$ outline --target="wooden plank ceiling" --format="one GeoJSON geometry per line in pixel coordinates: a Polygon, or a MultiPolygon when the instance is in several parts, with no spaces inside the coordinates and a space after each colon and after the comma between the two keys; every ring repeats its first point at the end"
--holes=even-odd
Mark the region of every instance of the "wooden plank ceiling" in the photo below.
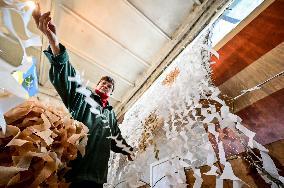
{"type": "MultiPolygon", "coordinates": [[[[241,23],[239,27],[243,29],[235,29],[239,32],[233,31],[228,35],[230,39],[226,38],[226,43],[221,46],[217,45],[219,49],[220,59],[217,63],[212,66],[213,72],[213,79],[215,83],[220,89],[223,94],[227,95],[231,98],[238,96],[242,90],[251,88],[277,74],[284,71],[284,0],[277,0],[264,3],[265,9],[261,7],[253,12],[249,17],[253,17],[253,19],[248,18],[241,23]]],[[[234,101],[234,112],[242,118],[245,125],[256,133],[256,140],[263,144],[268,144],[279,140],[284,139],[284,76],[280,76],[264,85],[262,89],[246,94],[234,101]]]]}

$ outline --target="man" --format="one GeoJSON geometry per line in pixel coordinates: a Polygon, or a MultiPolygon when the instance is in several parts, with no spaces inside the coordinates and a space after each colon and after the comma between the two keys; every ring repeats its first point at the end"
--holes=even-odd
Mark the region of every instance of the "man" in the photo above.
{"type": "Polygon", "coordinates": [[[68,81],[68,77],[75,77],[76,73],[69,61],[68,55],[64,46],[58,42],[56,34],[56,28],[51,22],[50,11],[41,15],[40,8],[38,4],[33,13],[33,16],[37,26],[49,40],[50,47],[44,52],[51,64],[49,75],[51,81],[61,98],[66,107],[69,111],[73,118],[85,124],[89,129],[88,143],[87,143],[85,156],[78,155],[77,159],[73,161],[71,165],[72,169],[65,176],[68,182],[71,181],[71,187],[103,187],[103,183],[107,181],[108,162],[110,154],[110,150],[127,155],[129,160],[132,160],[131,155],[132,148],[130,147],[122,137],[118,127],[114,111],[107,101],[114,88],[114,80],[107,76],[101,78],[101,79],[92,92],[91,98],[99,104],[96,108],[101,114],[99,116],[91,112],[91,105],[85,101],[85,96],[75,91],[80,85],[76,82],[72,82],[68,81]],[[119,141],[128,148],[126,150],[121,148],[116,145],[116,140],[119,141]],[[106,138],[113,135],[117,139],[115,140],[108,138],[106,138]],[[109,125],[109,129],[105,127],[109,125]]]}

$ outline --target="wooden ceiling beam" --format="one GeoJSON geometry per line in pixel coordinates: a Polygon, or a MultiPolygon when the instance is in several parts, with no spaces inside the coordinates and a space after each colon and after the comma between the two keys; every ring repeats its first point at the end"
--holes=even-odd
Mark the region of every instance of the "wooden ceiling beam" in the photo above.
{"type": "Polygon", "coordinates": [[[141,78],[136,82],[136,86],[133,90],[129,92],[121,103],[117,105],[115,109],[117,113],[118,118],[124,114],[142,95],[161,74],[165,69],[181,52],[188,44],[192,42],[199,33],[210,23],[212,19],[226,7],[228,6],[231,1],[223,0],[205,0],[200,6],[195,6],[193,10],[185,20],[182,25],[173,36],[172,40],[167,43],[153,59],[151,64],[155,65],[141,78]]]}
{"type": "Polygon", "coordinates": [[[243,20],[233,29],[221,40],[214,46],[214,49],[217,51],[222,47],[236,35],[244,28],[253,20],[263,11],[276,0],[266,0],[261,4],[250,14],[243,20]]]}

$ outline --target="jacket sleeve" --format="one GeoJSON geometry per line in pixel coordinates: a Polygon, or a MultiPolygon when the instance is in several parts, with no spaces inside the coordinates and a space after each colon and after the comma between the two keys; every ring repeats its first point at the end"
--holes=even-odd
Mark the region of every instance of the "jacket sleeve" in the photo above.
{"type": "Polygon", "coordinates": [[[51,67],[49,73],[49,77],[51,82],[57,91],[63,102],[68,110],[71,111],[72,109],[72,105],[76,96],[76,89],[79,85],[75,82],[72,82],[68,81],[68,77],[73,77],[77,74],[74,68],[70,63],[69,61],[69,57],[65,47],[61,44],[59,44],[60,48],[60,54],[54,56],[52,52],[50,46],[46,51],[45,49],[44,53],[47,57],[51,65],[51,67]]]}
{"type": "Polygon", "coordinates": [[[123,137],[122,138],[121,132],[117,124],[117,122],[115,119],[115,124],[113,128],[112,133],[115,136],[117,136],[117,138],[115,141],[113,138],[111,141],[111,150],[116,153],[121,153],[125,155],[130,155],[133,150],[133,148],[129,145],[127,143],[123,137]],[[117,146],[117,142],[116,140],[118,140],[118,142],[119,142],[123,141],[122,142],[123,147],[121,147],[117,146]]]}

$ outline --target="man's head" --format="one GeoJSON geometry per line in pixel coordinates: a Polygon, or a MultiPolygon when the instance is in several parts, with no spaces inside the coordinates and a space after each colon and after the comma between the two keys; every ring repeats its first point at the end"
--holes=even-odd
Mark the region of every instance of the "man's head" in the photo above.
{"type": "Polygon", "coordinates": [[[110,95],[113,92],[115,83],[113,79],[111,77],[107,76],[103,76],[100,80],[95,88],[96,89],[103,93],[108,94],[106,95],[110,95]]]}

